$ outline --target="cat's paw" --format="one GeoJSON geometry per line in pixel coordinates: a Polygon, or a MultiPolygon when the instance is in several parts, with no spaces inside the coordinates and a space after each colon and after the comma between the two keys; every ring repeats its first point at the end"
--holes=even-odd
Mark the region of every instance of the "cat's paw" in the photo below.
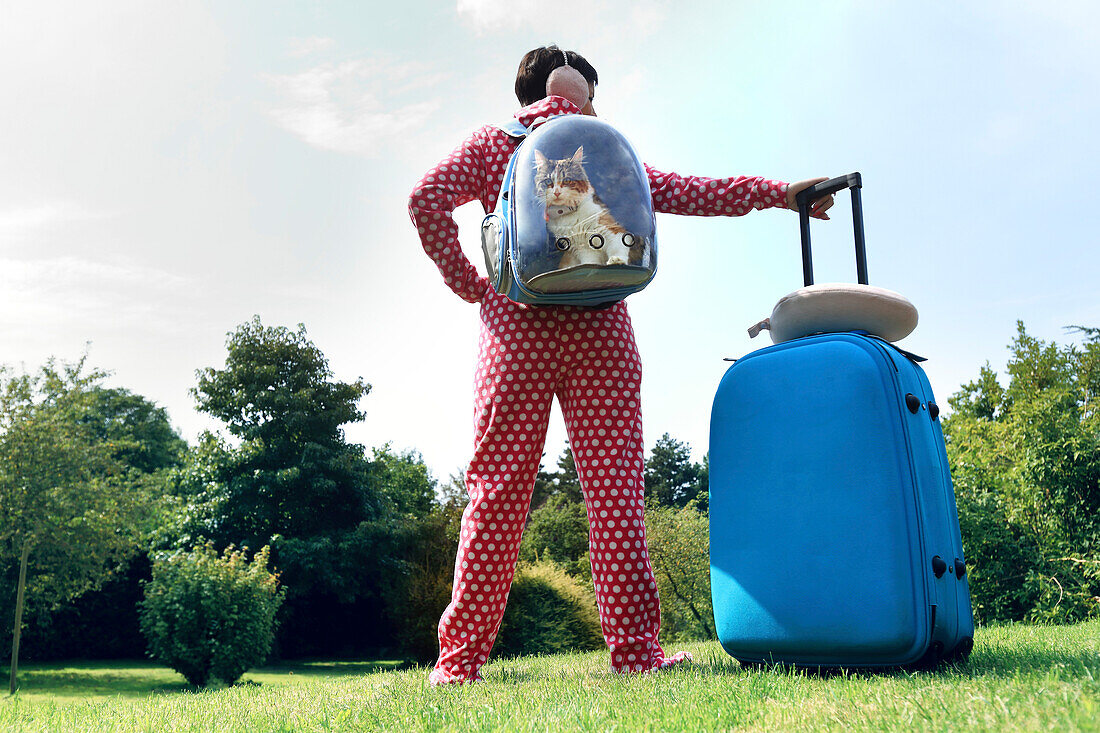
{"type": "Polygon", "coordinates": [[[627,264],[626,260],[619,256],[613,256],[608,258],[607,263],[609,265],[623,265],[627,264]]]}

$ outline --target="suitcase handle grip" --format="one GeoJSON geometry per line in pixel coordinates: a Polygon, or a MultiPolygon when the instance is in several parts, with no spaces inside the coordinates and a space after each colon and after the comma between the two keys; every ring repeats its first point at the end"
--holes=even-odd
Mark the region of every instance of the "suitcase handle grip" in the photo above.
{"type": "Polygon", "coordinates": [[[857,280],[859,284],[868,284],[863,221],[860,192],[862,185],[860,172],[855,172],[844,176],[837,177],[814,185],[799,192],[794,198],[799,211],[803,266],[804,284],[808,286],[813,284],[812,258],[810,245],[809,214],[811,204],[818,199],[845,189],[851,189],[857,272],[857,280]]]}

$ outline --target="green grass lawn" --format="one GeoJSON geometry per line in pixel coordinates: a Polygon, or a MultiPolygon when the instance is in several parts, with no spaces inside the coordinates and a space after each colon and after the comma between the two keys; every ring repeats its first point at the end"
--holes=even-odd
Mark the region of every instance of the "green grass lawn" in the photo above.
{"type": "Polygon", "coordinates": [[[14,698],[0,697],[0,729],[38,731],[87,730],[149,731],[514,730],[930,730],[1011,730],[1100,731],[1100,620],[1066,627],[1000,626],[979,629],[970,663],[962,669],[947,668],[937,672],[815,675],[785,669],[743,670],[713,642],[682,645],[696,656],[696,664],[650,675],[622,677],[606,672],[606,652],[493,661],[483,669],[486,682],[462,687],[430,688],[423,668],[403,668],[399,662],[316,662],[249,671],[237,686],[196,691],[169,669],[136,662],[28,665],[20,670],[21,690],[14,698]]]}

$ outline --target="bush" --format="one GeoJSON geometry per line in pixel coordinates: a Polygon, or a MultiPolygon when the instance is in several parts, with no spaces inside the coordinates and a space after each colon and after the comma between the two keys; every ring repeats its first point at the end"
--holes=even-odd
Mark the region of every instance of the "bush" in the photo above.
{"type": "Polygon", "coordinates": [[[698,502],[693,501],[681,509],[651,505],[646,508],[646,522],[648,546],[659,591],[662,618],[661,631],[662,639],[670,641],[685,641],[715,639],[710,580],[709,549],[709,517],[697,510],[698,502]]]}
{"type": "Polygon", "coordinates": [[[265,546],[247,564],[243,552],[228,548],[221,558],[208,543],[196,546],[191,553],[181,553],[156,559],[152,568],[152,579],[145,585],[145,599],[141,604],[141,629],[149,645],[149,656],[181,673],[194,686],[206,685],[213,676],[231,685],[248,669],[264,661],[272,645],[275,615],[285,592],[278,588],[278,577],[267,570],[269,547],[265,546]]]}
{"type": "Polygon", "coordinates": [[[495,655],[503,657],[555,653],[573,650],[588,650],[602,648],[603,640],[593,590],[552,563],[542,562],[536,564],[520,566],[513,581],[507,607],[494,649],[495,655]]]}
{"type": "Polygon", "coordinates": [[[435,508],[412,524],[401,552],[401,574],[395,574],[383,594],[388,616],[394,620],[398,633],[397,643],[401,651],[420,662],[433,661],[438,653],[438,622],[450,601],[462,508],[453,505],[435,508]]]}
{"type": "Polygon", "coordinates": [[[953,412],[943,421],[975,613],[978,622],[1023,621],[1066,623],[1100,615],[1100,417],[1095,396],[1100,392],[1100,329],[1081,329],[1088,335],[1083,347],[1061,347],[1032,338],[1020,322],[1007,367],[1008,385],[1004,387],[987,364],[977,377],[949,399],[953,412]]]}
{"type": "Polygon", "coordinates": [[[1004,497],[997,493],[975,490],[970,476],[958,470],[956,484],[956,494],[961,532],[966,556],[971,601],[976,620],[983,623],[1009,619],[1016,620],[1028,618],[1031,611],[1040,605],[1039,589],[1025,581],[1034,569],[1043,565],[1041,548],[1010,520],[1004,497]]]}
{"type": "MultiPolygon", "coordinates": [[[[74,659],[139,659],[144,655],[146,644],[140,630],[138,609],[142,596],[142,586],[150,578],[150,559],[143,551],[113,570],[98,590],[87,592],[73,600],[71,604],[56,609],[30,608],[24,611],[24,625],[21,638],[20,661],[35,662],[74,659]]],[[[6,593],[0,600],[0,619],[12,619],[14,611],[14,593],[6,593]]],[[[8,586],[0,580],[0,587],[15,588],[18,566],[16,562],[10,569],[0,566],[0,578],[11,578],[8,586]]],[[[11,649],[12,628],[0,628],[0,649],[11,649]]]]}
{"type": "Polygon", "coordinates": [[[359,657],[390,653],[399,625],[387,607],[392,589],[399,586],[404,569],[403,557],[413,540],[413,520],[395,516],[362,522],[351,530],[298,538],[274,537],[272,543],[272,554],[280,570],[280,581],[287,595],[278,617],[280,630],[276,639],[276,651],[281,658],[322,657],[359,657]]]}
{"type": "Polygon", "coordinates": [[[584,503],[570,498],[564,494],[554,494],[542,506],[532,511],[520,548],[519,557],[521,562],[535,564],[542,560],[552,562],[583,583],[591,583],[591,567],[588,554],[589,544],[589,527],[584,503]]]}

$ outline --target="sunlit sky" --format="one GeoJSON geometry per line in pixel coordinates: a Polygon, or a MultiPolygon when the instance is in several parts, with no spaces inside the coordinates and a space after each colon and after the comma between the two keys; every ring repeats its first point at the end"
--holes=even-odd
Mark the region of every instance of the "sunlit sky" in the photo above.
{"type": "MultiPolygon", "coordinates": [[[[616,2],[463,0],[431,3],[212,1],[178,2],[4,2],[0,15],[0,362],[31,371],[51,356],[73,361],[87,350],[90,364],[113,371],[112,381],[163,405],[185,438],[219,426],[194,410],[195,369],[224,364],[226,334],[257,313],[266,325],[304,325],[339,379],[365,378],[374,388],[362,403],[367,420],[347,430],[353,442],[418,449],[438,479],[463,470],[473,441],[471,397],[478,310],[450,293],[420,246],[406,213],[406,198],[417,178],[474,128],[512,115],[515,66],[528,49],[553,42],[582,53],[600,72],[595,109],[631,140],[643,159],[662,170],[713,176],[748,174],[788,180],[862,172],[870,283],[902,292],[918,307],[921,324],[900,346],[930,358],[925,367],[942,404],[987,361],[1001,372],[1018,318],[1039,338],[1073,343],[1067,324],[1099,326],[1095,122],[1100,118],[1100,6],[1086,2],[616,2]]],[[[801,283],[796,213],[772,210],[729,219],[659,216],[660,266],[653,285],[628,300],[644,364],[643,407],[647,445],[666,432],[705,454],[712,397],[730,358],[764,346],[766,335],[750,342],[745,330],[801,283]]],[[[832,220],[814,225],[817,281],[854,281],[848,203],[842,194],[832,220]]],[[[458,210],[464,249],[481,269],[479,203],[458,210]]],[[[555,410],[545,460],[552,466],[566,439],[555,410]]]]}

